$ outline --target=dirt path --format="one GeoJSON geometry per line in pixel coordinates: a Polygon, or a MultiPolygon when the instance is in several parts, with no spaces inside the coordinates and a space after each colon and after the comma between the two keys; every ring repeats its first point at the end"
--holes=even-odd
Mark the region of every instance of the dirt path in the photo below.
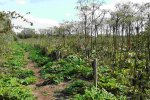
{"type": "Polygon", "coordinates": [[[27,59],[28,61],[28,63],[25,67],[25,69],[29,69],[33,71],[35,76],[37,77],[37,82],[33,84],[28,86],[28,87],[32,89],[33,93],[33,94],[37,99],[38,100],[64,100],[62,94],[58,91],[64,90],[68,83],[67,82],[63,82],[57,85],[40,85],[46,81],[40,77],[40,73],[38,72],[42,69],[35,67],[36,66],[36,62],[35,64],[34,62],[29,60],[28,58],[29,53],[26,53],[25,55],[25,59],[27,59]]]}

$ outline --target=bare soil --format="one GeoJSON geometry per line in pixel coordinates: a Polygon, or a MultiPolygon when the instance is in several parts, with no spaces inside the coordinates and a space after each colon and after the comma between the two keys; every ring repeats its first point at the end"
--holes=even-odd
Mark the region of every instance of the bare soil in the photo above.
{"type": "Polygon", "coordinates": [[[29,69],[33,71],[35,76],[37,77],[37,82],[31,85],[28,85],[28,87],[32,89],[33,96],[34,95],[37,99],[38,100],[64,100],[64,96],[63,95],[60,91],[64,90],[66,87],[68,83],[67,82],[63,82],[57,85],[50,84],[46,85],[40,85],[42,84],[46,81],[45,80],[41,78],[40,73],[39,73],[41,69],[42,68],[36,67],[35,68],[36,64],[36,63],[28,59],[28,57],[29,53],[25,53],[25,59],[29,61],[28,62],[26,66],[25,65],[25,69],[29,69]]]}

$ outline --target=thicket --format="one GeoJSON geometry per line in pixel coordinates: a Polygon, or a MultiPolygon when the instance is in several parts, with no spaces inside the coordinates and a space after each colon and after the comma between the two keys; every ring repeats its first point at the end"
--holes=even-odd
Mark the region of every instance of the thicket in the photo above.
{"type": "MultiPolygon", "coordinates": [[[[47,80],[45,84],[57,84],[64,81],[71,81],[72,83],[62,92],[67,95],[71,96],[73,99],[80,100],[119,100],[146,100],[150,98],[150,33],[150,15],[149,11],[150,5],[149,3],[140,5],[138,4],[134,4],[130,2],[125,4],[118,4],[116,9],[110,12],[110,18],[105,18],[106,13],[109,13],[105,10],[101,10],[100,7],[101,5],[94,0],[91,2],[79,0],[78,5],[78,9],[80,13],[81,17],[81,21],[77,23],[71,23],[71,26],[66,25],[56,28],[52,35],[37,35],[37,38],[18,39],[19,44],[24,45],[22,52],[26,50],[30,52],[30,56],[29,58],[37,63],[37,67],[42,67],[41,73],[42,77],[47,80]],[[98,58],[98,88],[92,87],[92,76],[93,76],[91,64],[93,58],[98,58]],[[100,11],[100,13],[97,19],[96,15],[96,11],[100,11]],[[72,28],[76,34],[69,34],[72,32],[72,28]]],[[[9,42],[6,42],[1,51],[4,59],[6,57],[6,62],[2,61],[1,65],[4,66],[3,71],[8,69],[9,70],[17,70],[22,64],[23,60],[16,58],[22,58],[22,54],[15,50],[14,51],[15,52],[19,53],[20,57],[16,57],[15,53],[10,53],[9,51],[13,52],[12,48],[20,48],[20,45],[15,45],[15,47],[10,46],[9,42]],[[9,53],[15,57],[14,59],[5,56],[9,53]],[[12,50],[7,51],[6,48],[10,49],[9,46],[12,50]]],[[[17,81],[18,77],[14,73],[13,77],[15,81],[20,86],[28,84],[28,82],[23,82],[17,81]]],[[[7,97],[6,93],[1,92],[2,97],[7,97]]],[[[1,78],[2,83],[7,81],[1,78]]],[[[5,34],[0,36],[8,38],[5,34]]],[[[4,42],[5,38],[1,41],[4,42]]],[[[16,96],[15,98],[21,98],[16,96]]]]}
{"type": "MultiPolygon", "coordinates": [[[[54,32],[46,35],[40,36],[36,39],[32,38],[21,40],[22,43],[29,44],[35,47],[42,49],[43,54],[50,55],[54,51],[60,51],[61,55],[60,58],[66,59],[70,55],[74,55],[74,54],[78,57],[82,59],[87,63],[83,66],[89,68],[85,65],[87,64],[89,67],[93,58],[98,58],[98,87],[101,91],[103,89],[112,94],[116,96],[116,98],[123,97],[125,96],[126,99],[141,99],[141,100],[150,98],[149,92],[150,86],[150,34],[149,36],[150,30],[149,31],[150,26],[149,24],[150,22],[149,3],[141,4],[137,4],[130,2],[122,4],[117,4],[115,10],[111,11],[108,11],[104,9],[100,9],[102,4],[95,0],[91,1],[86,1],[79,0],[77,7],[81,20],[78,22],[66,22],[62,24],[58,28],[54,28],[54,32]],[[106,14],[109,14],[109,17],[105,17],[106,14]],[[77,33],[75,34],[69,34],[71,33],[77,33]]],[[[58,70],[55,68],[59,68],[60,64],[53,65],[51,62],[48,66],[45,66],[44,70],[50,73],[58,70]],[[47,67],[48,68],[52,69],[47,71],[47,67]]],[[[70,66],[77,66],[73,62],[73,65],[66,66],[69,71],[70,66]]],[[[62,81],[63,74],[62,77],[58,78],[62,81]]],[[[51,76],[46,74],[46,77],[51,76]]],[[[99,91],[95,92],[99,94],[99,91]]],[[[81,73],[75,72],[79,74],[81,73]]]]}

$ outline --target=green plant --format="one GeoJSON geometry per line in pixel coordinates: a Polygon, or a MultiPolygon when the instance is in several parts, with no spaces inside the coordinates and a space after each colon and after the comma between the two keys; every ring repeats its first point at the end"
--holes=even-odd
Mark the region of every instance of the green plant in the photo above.
{"type": "Polygon", "coordinates": [[[82,60],[81,60],[82,59],[74,56],[73,56],[76,60],[75,61],[71,59],[73,58],[71,56],[69,57],[65,58],[67,59],[62,59],[58,61],[52,62],[50,62],[43,66],[41,71],[40,72],[41,74],[44,78],[52,81],[52,83],[60,83],[61,81],[70,80],[75,78],[79,79],[78,78],[88,79],[86,80],[91,79],[92,79],[93,75],[92,77],[92,68],[90,67],[85,67],[85,64],[83,63],[78,63],[78,60],[77,59],[80,59],[81,61],[80,62],[84,61],[82,60]]]}
{"type": "Polygon", "coordinates": [[[18,79],[23,79],[29,77],[34,76],[34,72],[31,70],[16,70],[15,73],[16,73],[16,77],[20,78],[18,79]]]}
{"type": "Polygon", "coordinates": [[[24,79],[20,80],[21,84],[25,85],[29,85],[36,82],[37,80],[37,78],[32,76],[33,77],[28,77],[24,79]]]}
{"type": "Polygon", "coordinates": [[[2,70],[0,73],[0,99],[3,100],[34,100],[35,98],[32,94],[30,89],[29,89],[20,82],[25,79],[26,79],[26,83],[31,83],[31,81],[30,80],[33,82],[33,78],[29,79],[30,76],[33,76],[33,71],[29,70],[23,70],[23,66],[24,67],[26,63],[26,59],[24,59],[24,54],[25,52],[23,48],[18,44],[14,42],[13,41],[9,47],[8,52],[4,52],[6,53],[2,55],[5,57],[5,61],[3,65],[1,66],[0,67],[2,70]]]}
{"type": "Polygon", "coordinates": [[[85,90],[87,86],[86,81],[81,80],[77,80],[75,81],[68,86],[63,92],[67,95],[71,95],[80,94],[84,94],[84,90],[85,90]]]}
{"type": "Polygon", "coordinates": [[[31,93],[30,89],[29,89],[26,87],[20,84],[19,79],[10,77],[9,78],[5,77],[4,77],[0,79],[0,98],[6,100],[23,100],[21,99],[26,100],[33,100],[35,99],[31,93]]]}
{"type": "Polygon", "coordinates": [[[50,61],[51,60],[47,57],[43,55],[42,54],[41,49],[39,48],[34,48],[31,46],[32,47],[28,46],[26,46],[30,48],[30,52],[29,59],[31,59],[31,60],[36,62],[38,67],[40,67],[44,65],[50,61]]]}
{"type": "Polygon", "coordinates": [[[120,96],[120,99],[116,99],[118,98],[116,97],[112,94],[108,92],[104,89],[96,89],[95,87],[91,87],[93,88],[87,89],[85,90],[85,94],[83,95],[78,94],[74,96],[76,97],[73,98],[73,100],[126,100],[127,98],[123,96],[120,96]]]}

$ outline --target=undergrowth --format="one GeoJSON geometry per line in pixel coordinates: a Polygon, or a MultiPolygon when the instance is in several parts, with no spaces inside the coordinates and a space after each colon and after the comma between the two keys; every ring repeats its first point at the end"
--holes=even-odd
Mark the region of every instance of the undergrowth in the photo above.
{"type": "Polygon", "coordinates": [[[4,62],[0,68],[0,99],[3,100],[34,100],[35,98],[32,94],[30,89],[25,86],[33,83],[36,82],[36,79],[32,70],[25,70],[24,67],[27,63],[27,59],[24,58],[24,54],[25,52],[23,48],[18,44],[13,42],[9,48],[10,48],[8,53],[7,51],[5,54],[2,55],[5,57],[5,61],[4,62]]]}

